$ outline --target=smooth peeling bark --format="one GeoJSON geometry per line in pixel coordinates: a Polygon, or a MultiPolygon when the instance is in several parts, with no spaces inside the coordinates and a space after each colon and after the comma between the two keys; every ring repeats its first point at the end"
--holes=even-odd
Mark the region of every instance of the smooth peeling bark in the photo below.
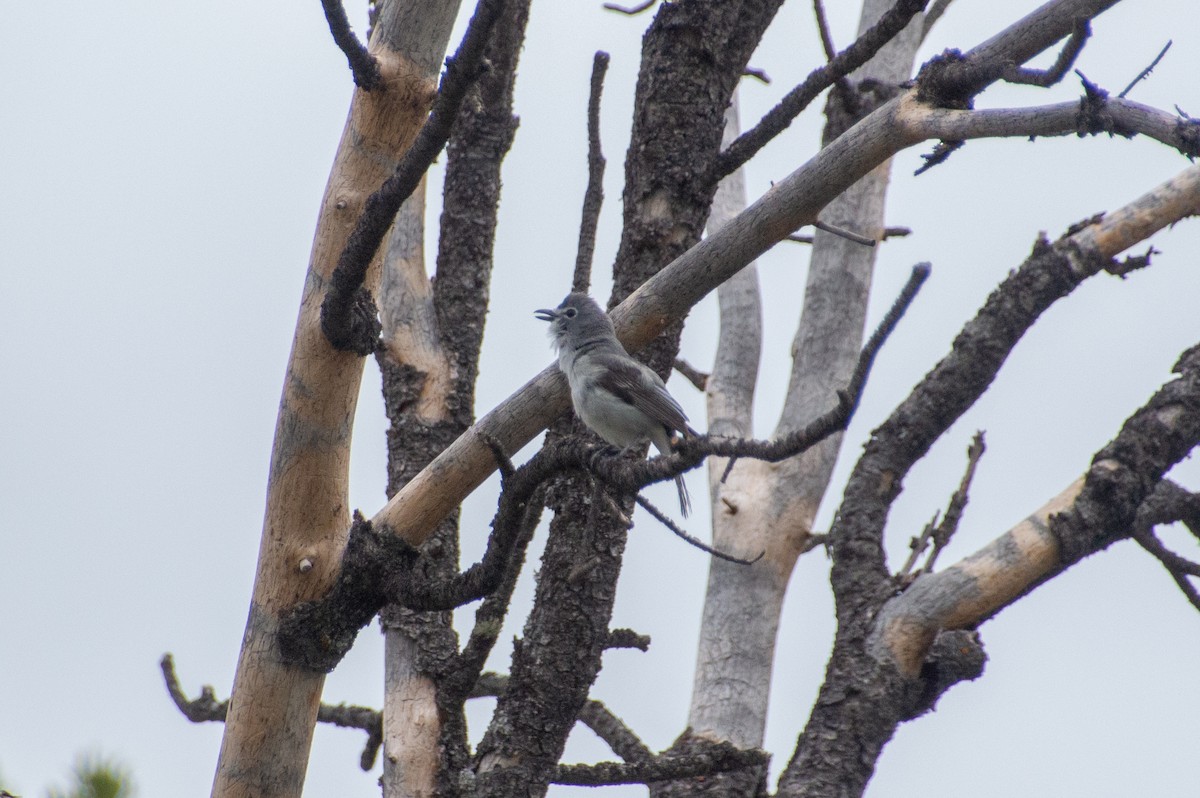
{"type": "MultiPolygon", "coordinates": [[[[719,548],[747,558],[765,551],[764,558],[751,567],[711,559],[688,724],[692,736],[730,742],[744,748],[762,745],[780,612],[795,562],[804,549],[834,466],[842,437],[839,433],[795,458],[776,464],[742,460],[721,484],[725,459],[712,458],[708,466],[713,500],[713,543],[719,548]]],[[[793,346],[794,365],[783,411],[775,431],[776,437],[789,434],[830,408],[855,367],[861,346],[870,284],[877,250],[818,230],[814,241],[800,321],[793,346]]],[[[881,238],[890,161],[885,161],[837,197],[820,213],[823,220],[871,237],[881,238]]],[[[872,78],[886,87],[897,87],[910,76],[924,21],[919,13],[897,37],[849,79],[855,82],[872,78]]],[[[743,365],[721,361],[719,349],[709,401],[710,410],[724,406],[714,401],[713,390],[741,390],[745,416],[754,395],[739,386],[754,375],[723,376],[724,369],[743,370],[743,365]]],[[[859,29],[860,37],[893,5],[889,0],[869,0],[863,7],[859,29]]],[[[722,316],[722,346],[739,346],[746,332],[735,327],[746,322],[722,316]],[[726,344],[727,334],[740,339],[726,344]]],[[[726,790],[747,793],[756,788],[754,773],[723,775],[726,790]]],[[[825,138],[835,139],[853,119],[841,123],[839,93],[829,100],[831,117],[825,138]]],[[[879,100],[857,95],[854,99],[864,117],[879,100]]],[[[745,278],[745,270],[721,287],[724,292],[745,278]]],[[[725,135],[736,139],[736,128],[725,135]]]]}
{"type": "MultiPolygon", "coordinates": [[[[211,795],[265,798],[300,795],[323,683],[323,675],[282,663],[276,640],[280,617],[298,603],[319,598],[332,586],[349,527],[348,486],[349,444],[364,361],[358,356],[332,349],[320,328],[320,307],[330,275],[368,196],[388,177],[422,125],[435,91],[437,73],[454,15],[447,15],[440,36],[427,7],[389,2],[381,12],[369,49],[379,64],[383,85],[370,92],[356,90],[322,202],[283,390],[271,460],[264,525],[251,604],[211,795]],[[420,43],[405,47],[406,34],[421,32],[420,43]]],[[[378,263],[369,272],[367,285],[373,291],[378,283],[378,263]]]]}

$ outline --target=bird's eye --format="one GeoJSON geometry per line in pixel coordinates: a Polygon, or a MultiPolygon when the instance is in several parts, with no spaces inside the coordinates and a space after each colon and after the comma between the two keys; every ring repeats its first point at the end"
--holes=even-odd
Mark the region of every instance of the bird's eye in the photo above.
{"type": "Polygon", "coordinates": [[[577,314],[577,310],[574,308],[568,308],[563,311],[563,315],[567,318],[575,318],[577,314]]]}

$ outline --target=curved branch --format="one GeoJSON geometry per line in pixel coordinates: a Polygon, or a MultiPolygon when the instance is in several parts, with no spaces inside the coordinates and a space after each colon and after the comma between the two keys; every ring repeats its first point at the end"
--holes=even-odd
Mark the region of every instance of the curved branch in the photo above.
{"type": "Polygon", "coordinates": [[[1038,586],[1085,557],[1146,528],[1159,500],[1178,487],[1160,481],[1162,474],[1200,444],[1200,349],[1199,345],[1183,355],[1175,369],[1180,377],[1168,383],[1142,408],[1131,416],[1115,439],[1097,454],[1089,471],[1042,508],[978,552],[940,573],[921,575],[906,592],[885,604],[876,626],[876,654],[892,659],[904,673],[917,673],[934,638],[941,630],[974,628],[1038,586]]]}
{"type": "Polygon", "coordinates": [[[382,84],[382,75],[378,62],[363,43],[356,38],[351,28],[341,0],[320,0],[334,41],[346,56],[356,85],[363,91],[371,91],[382,84]]]}

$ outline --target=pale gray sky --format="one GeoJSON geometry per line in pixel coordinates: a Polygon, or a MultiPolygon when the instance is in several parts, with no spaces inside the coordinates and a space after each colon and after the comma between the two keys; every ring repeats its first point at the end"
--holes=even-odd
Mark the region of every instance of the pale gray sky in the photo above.
{"type": "MultiPolygon", "coordinates": [[[[7,787],[29,797],[64,779],[76,751],[100,750],[129,764],[146,796],[203,795],[209,790],[222,728],[189,724],[166,698],[156,662],[171,650],[189,694],[206,682],[229,694],[257,553],[274,418],[318,205],[353,85],[316,3],[15,2],[0,28],[0,265],[7,282],[0,334],[0,682],[0,771],[7,787]]],[[[935,713],[903,727],[884,754],[868,795],[1195,795],[1195,745],[1200,733],[1200,620],[1158,565],[1130,544],[1119,544],[1038,590],[981,630],[990,660],[982,680],[953,688],[935,713]]],[[[971,553],[1063,488],[1161,382],[1180,351],[1200,339],[1200,219],[1155,237],[1155,265],[1124,280],[1099,276],[1050,311],[1016,351],[990,392],[911,474],[892,516],[889,546],[895,558],[958,482],[970,434],[984,427],[989,444],[961,530],[942,562],[971,553]]],[[[881,248],[874,321],[918,259],[933,261],[934,275],[878,363],[818,524],[826,524],[862,440],[930,366],[996,283],[1025,256],[1040,229],[1056,236],[1073,221],[1122,205],[1186,166],[1184,158],[1152,141],[1069,140],[973,142],[932,173],[913,179],[920,149],[896,161],[888,220],[916,232],[881,248]]],[[[585,175],[584,113],[593,50],[612,52],[603,113],[607,198],[596,259],[601,298],[616,242],[624,154],[641,34],[650,17],[621,18],[593,3],[535,2],[515,103],[522,122],[506,166],[495,279],[479,389],[481,413],[551,361],[543,326],[530,315],[567,291],[585,175]]],[[[614,622],[653,636],[650,653],[611,651],[594,691],[655,748],[665,748],[684,726],[707,560],[645,520],[633,531],[614,622]]],[[[1176,45],[1134,99],[1200,115],[1200,31],[1188,0],[1129,0],[1099,19],[1078,67],[1116,93],[1173,37],[1176,45]]],[[[801,560],[783,621],[768,738],[777,770],[787,759],[819,683],[832,631],[826,559],[818,552],[801,560]]],[[[769,329],[759,396],[758,432],[768,433],[781,404],[807,251],[782,244],[760,261],[769,329]]],[[[787,4],[753,60],[775,83],[743,85],[744,127],[820,61],[808,3],[787,4]]],[[[351,503],[370,514],[384,501],[384,422],[374,364],[368,362],[355,439],[351,503]]],[[[362,733],[321,727],[313,747],[308,796],[376,796],[375,776],[356,769],[362,733]]],[[[957,0],[922,52],[975,45],[1036,4],[957,0]]],[[[373,626],[327,683],[326,701],[380,705],[382,644],[373,626]]],[[[748,166],[751,199],[812,155],[820,118],[813,110],[748,166]]],[[[711,298],[693,313],[682,355],[702,368],[711,363],[715,324],[711,298]]],[[[491,482],[466,502],[464,556],[478,556],[496,494],[491,482]]],[[[1079,94],[1075,79],[1049,91],[998,87],[980,101],[988,106],[1062,102],[1079,94]]],[[[492,667],[504,670],[531,591],[526,578],[492,667]]],[[[829,4],[836,41],[847,44],[856,25],[854,4],[829,4]]],[[[610,757],[586,730],[567,747],[570,762],[610,757]]],[[[704,419],[701,396],[673,381],[692,418],[704,419]]],[[[1180,480],[1200,488],[1195,462],[1178,469],[1180,480]]],[[[490,703],[480,701],[472,733],[481,734],[490,703]]]]}

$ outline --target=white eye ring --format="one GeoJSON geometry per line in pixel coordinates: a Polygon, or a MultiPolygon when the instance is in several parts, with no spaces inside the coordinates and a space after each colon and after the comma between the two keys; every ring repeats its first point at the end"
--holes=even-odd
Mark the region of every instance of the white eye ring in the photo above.
{"type": "Polygon", "coordinates": [[[563,311],[563,315],[567,318],[575,318],[577,314],[577,310],[574,308],[568,308],[563,311]]]}

